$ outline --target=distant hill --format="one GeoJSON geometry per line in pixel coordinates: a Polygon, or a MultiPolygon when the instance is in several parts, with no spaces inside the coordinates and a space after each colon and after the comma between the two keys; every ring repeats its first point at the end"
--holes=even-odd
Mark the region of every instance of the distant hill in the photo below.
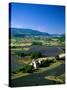
{"type": "Polygon", "coordinates": [[[64,34],[51,34],[52,37],[64,37],[66,35],[64,34]]]}
{"type": "Polygon", "coordinates": [[[9,28],[10,32],[12,37],[19,37],[32,36],[53,36],[51,37],[57,36],[61,36],[58,34],[50,34],[45,32],[41,32],[36,30],[29,29],[19,28],[9,28]]]}
{"type": "Polygon", "coordinates": [[[51,35],[45,32],[41,32],[36,30],[29,29],[19,28],[10,28],[11,34],[11,36],[18,37],[31,36],[42,36],[40,35],[45,36],[51,36],[51,35]]]}

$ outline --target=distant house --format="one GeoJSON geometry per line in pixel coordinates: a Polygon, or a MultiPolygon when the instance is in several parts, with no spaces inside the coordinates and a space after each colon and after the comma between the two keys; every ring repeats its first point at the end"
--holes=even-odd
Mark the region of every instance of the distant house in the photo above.
{"type": "Polygon", "coordinates": [[[55,60],[55,57],[48,57],[48,60],[55,60]]]}
{"type": "Polygon", "coordinates": [[[58,60],[65,60],[65,54],[63,53],[56,56],[57,61],[58,60]]]}
{"type": "Polygon", "coordinates": [[[39,63],[38,60],[33,59],[31,63],[29,64],[31,65],[35,68],[33,69],[37,69],[39,67],[39,63]]]}
{"type": "Polygon", "coordinates": [[[54,57],[44,57],[46,58],[42,57],[44,58],[33,59],[31,63],[29,64],[31,65],[35,68],[33,69],[36,69],[40,66],[44,64],[46,60],[54,60],[56,58],[54,57]]]}
{"type": "Polygon", "coordinates": [[[35,59],[34,58],[30,64],[31,65],[35,68],[33,69],[36,69],[42,65],[45,64],[45,61],[48,60],[52,61],[56,59],[59,60],[64,60],[65,58],[65,54],[63,53],[64,54],[60,54],[56,57],[46,57],[35,59]]]}
{"type": "Polygon", "coordinates": [[[42,57],[44,58],[39,58],[37,59],[39,64],[41,64],[42,61],[44,60],[44,61],[48,59],[47,57],[42,57]]]}
{"type": "Polygon", "coordinates": [[[37,68],[43,63],[41,62],[47,60],[47,58],[39,58],[37,59],[33,59],[31,63],[30,64],[31,66],[32,64],[35,70],[37,68]]]}
{"type": "Polygon", "coordinates": [[[61,59],[65,59],[65,54],[63,54],[65,53],[61,54],[58,56],[60,60],[61,59]]]}

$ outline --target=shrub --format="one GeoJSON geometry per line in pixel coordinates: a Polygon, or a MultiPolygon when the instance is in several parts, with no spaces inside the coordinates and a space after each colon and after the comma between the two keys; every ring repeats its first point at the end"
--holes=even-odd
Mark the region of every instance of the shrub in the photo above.
{"type": "Polygon", "coordinates": [[[42,42],[32,42],[32,45],[42,45],[42,42]]]}
{"type": "Polygon", "coordinates": [[[13,71],[12,74],[17,74],[16,71],[13,71]]]}
{"type": "Polygon", "coordinates": [[[32,73],[33,71],[33,67],[30,65],[25,65],[23,68],[19,69],[19,72],[23,71],[21,72],[25,73],[32,73]]]}
{"type": "Polygon", "coordinates": [[[31,65],[27,65],[23,68],[25,68],[25,72],[30,73],[34,72],[33,71],[33,67],[31,65]]]}
{"type": "Polygon", "coordinates": [[[43,61],[42,64],[45,68],[46,67],[50,65],[50,64],[49,60],[45,60],[47,61],[43,61]]]}
{"type": "Polygon", "coordinates": [[[59,56],[58,55],[55,57],[57,61],[58,59],[59,61],[59,56]]]}
{"type": "Polygon", "coordinates": [[[48,67],[50,64],[56,62],[53,60],[48,60],[44,61],[45,60],[42,61],[40,66],[43,67],[48,67]]]}
{"type": "Polygon", "coordinates": [[[18,48],[15,46],[11,46],[11,48],[18,48]]]}
{"type": "Polygon", "coordinates": [[[32,52],[30,56],[31,56],[32,59],[41,57],[43,55],[39,52],[32,52]]]}
{"type": "Polygon", "coordinates": [[[22,52],[16,52],[17,55],[21,57],[27,56],[26,55],[26,54],[22,52]]]}

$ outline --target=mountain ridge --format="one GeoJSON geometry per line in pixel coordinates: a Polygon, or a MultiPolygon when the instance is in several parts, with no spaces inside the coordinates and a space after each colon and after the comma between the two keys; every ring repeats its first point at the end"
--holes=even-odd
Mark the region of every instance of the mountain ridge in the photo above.
{"type": "Polygon", "coordinates": [[[46,32],[42,32],[35,30],[31,29],[19,28],[9,28],[11,35],[11,36],[18,37],[31,36],[48,36],[57,37],[65,35],[63,34],[50,34],[46,32]]]}

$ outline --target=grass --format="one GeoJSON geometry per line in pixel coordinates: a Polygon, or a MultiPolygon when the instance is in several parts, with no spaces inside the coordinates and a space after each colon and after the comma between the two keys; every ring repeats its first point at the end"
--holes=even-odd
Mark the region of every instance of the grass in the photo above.
{"type": "Polygon", "coordinates": [[[28,48],[24,48],[20,47],[18,48],[11,48],[11,50],[16,51],[24,51],[22,50],[27,51],[30,49],[28,48]]]}
{"type": "Polygon", "coordinates": [[[20,77],[29,75],[29,73],[24,73],[20,72],[16,74],[15,73],[12,77],[11,75],[11,80],[16,79],[20,77]]]}
{"type": "MultiPolygon", "coordinates": [[[[42,67],[36,70],[32,73],[27,73],[19,72],[12,74],[11,79],[11,85],[12,87],[29,86],[45,85],[47,85],[59,84],[59,81],[61,83],[65,83],[65,73],[64,75],[65,71],[65,65],[63,61],[59,61],[57,60],[56,62],[52,64],[48,67],[42,67]]],[[[16,38],[11,40],[11,45],[17,47],[19,48],[16,48],[11,48],[13,54],[15,50],[16,51],[20,51],[21,53],[22,50],[26,51],[30,49],[28,48],[23,48],[23,46],[27,46],[27,47],[32,45],[32,41],[36,41],[37,43],[37,41],[42,42],[43,45],[46,46],[62,46],[63,45],[64,47],[64,42],[61,42],[60,40],[60,43],[58,38],[58,40],[55,44],[54,41],[49,40],[49,38],[47,38],[47,40],[43,38],[44,39],[37,39],[37,40],[33,38],[32,40],[32,38],[28,39],[27,37],[26,39],[24,40],[23,38],[19,39],[21,38],[17,39],[16,38]],[[25,42],[22,41],[26,41],[26,40],[27,39],[27,41],[28,42],[23,43],[25,42]],[[22,47],[20,48],[18,47],[22,47]]],[[[18,60],[18,64],[19,62],[23,64],[23,63],[27,64],[31,62],[31,59],[25,59],[27,60],[23,59],[19,59],[21,60],[18,60]]]]}
{"type": "Polygon", "coordinates": [[[64,77],[63,78],[62,80],[61,75],[59,76],[46,76],[45,79],[53,81],[57,83],[63,84],[64,83],[64,79],[63,81],[64,77]]]}
{"type": "Polygon", "coordinates": [[[16,46],[14,47],[19,46],[31,46],[33,44],[31,43],[14,43],[16,44],[11,43],[11,46],[16,46]]]}
{"type": "Polygon", "coordinates": [[[28,37],[22,38],[17,37],[19,38],[13,38],[15,37],[11,38],[11,46],[31,46],[32,44],[32,42],[42,42],[43,45],[52,46],[64,46],[65,45],[64,40],[65,39],[54,37],[56,38],[52,37],[54,38],[41,37],[43,38],[39,37],[39,39],[35,38],[36,37],[30,38],[31,37],[27,38],[28,37]],[[55,40],[56,40],[56,41],[55,42],[55,40]]]}
{"type": "Polygon", "coordinates": [[[22,59],[16,60],[21,63],[28,64],[32,61],[31,58],[27,58],[25,59],[26,58],[22,59]]]}
{"type": "MultiPolygon", "coordinates": [[[[29,74],[30,75],[25,74],[25,75],[22,73],[21,72],[19,76],[19,72],[18,74],[15,75],[17,76],[12,77],[11,83],[12,87],[18,86],[16,87],[23,86],[33,86],[42,85],[46,85],[59,84],[59,82],[57,83],[52,80],[49,80],[44,77],[50,76],[56,76],[58,81],[59,80],[61,79],[59,77],[63,78],[61,77],[65,76],[61,74],[65,73],[65,65],[62,63],[57,61],[57,62],[49,66],[50,67],[41,68],[36,72],[29,74]]],[[[54,77],[52,77],[52,78],[53,78],[54,77]]]]}
{"type": "Polygon", "coordinates": [[[57,61],[57,62],[52,64],[48,67],[43,68],[45,67],[39,69],[41,70],[38,72],[41,72],[53,69],[63,64],[62,63],[62,62],[57,61]]]}
{"type": "Polygon", "coordinates": [[[57,78],[62,79],[64,82],[65,78],[65,74],[61,74],[60,76],[57,76],[57,78]]]}

